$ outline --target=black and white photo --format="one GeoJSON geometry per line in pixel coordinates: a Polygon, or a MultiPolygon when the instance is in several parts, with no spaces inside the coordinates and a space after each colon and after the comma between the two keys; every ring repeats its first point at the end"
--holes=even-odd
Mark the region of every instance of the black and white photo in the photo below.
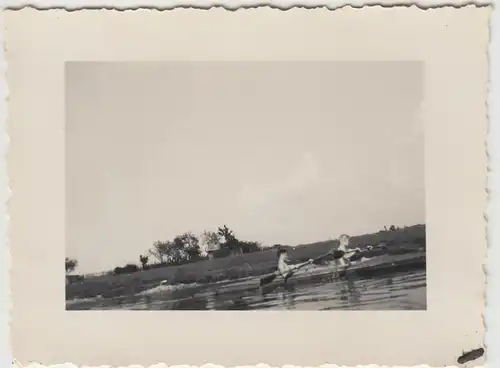
{"type": "Polygon", "coordinates": [[[13,355],[21,364],[136,367],[282,367],[429,366],[484,365],[487,218],[488,48],[490,7],[469,6],[432,8],[377,6],[280,10],[268,7],[232,10],[225,8],[121,11],[101,9],[72,11],[24,9],[5,13],[8,96],[8,138],[7,170],[9,175],[8,227],[11,291],[11,336],[13,355]]]}
{"type": "Polygon", "coordinates": [[[420,109],[423,98],[424,63],[416,61],[346,61],[342,62],[204,62],[68,63],[66,67],[66,305],[68,310],[132,309],[179,310],[336,310],[365,309],[426,310],[426,245],[424,189],[424,131],[420,109]]]}

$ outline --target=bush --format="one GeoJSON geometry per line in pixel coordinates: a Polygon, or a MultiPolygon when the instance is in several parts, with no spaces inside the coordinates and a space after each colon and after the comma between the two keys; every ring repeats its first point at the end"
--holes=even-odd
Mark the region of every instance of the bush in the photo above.
{"type": "Polygon", "coordinates": [[[140,270],[138,266],[134,264],[128,264],[124,267],[116,267],[114,270],[114,274],[116,275],[123,274],[127,274],[136,272],[140,270]]]}

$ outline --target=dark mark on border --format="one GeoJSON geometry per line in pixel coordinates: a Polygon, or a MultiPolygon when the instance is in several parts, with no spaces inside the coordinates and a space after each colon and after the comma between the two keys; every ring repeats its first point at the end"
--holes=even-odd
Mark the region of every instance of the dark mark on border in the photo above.
{"type": "Polygon", "coordinates": [[[478,348],[462,354],[456,361],[460,364],[464,364],[470,361],[475,360],[483,356],[484,352],[484,348],[478,348]]]}

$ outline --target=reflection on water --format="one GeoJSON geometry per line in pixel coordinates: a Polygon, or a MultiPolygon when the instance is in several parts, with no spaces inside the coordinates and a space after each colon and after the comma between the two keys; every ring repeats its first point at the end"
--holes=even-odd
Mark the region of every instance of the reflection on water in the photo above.
{"type": "Polygon", "coordinates": [[[382,277],[367,279],[352,277],[340,280],[323,280],[295,286],[276,285],[266,290],[262,290],[257,287],[251,287],[241,290],[221,289],[214,286],[207,286],[196,290],[188,289],[155,293],[148,295],[139,295],[110,299],[94,299],[77,302],[73,301],[66,306],[68,310],[96,309],[173,310],[327,310],[426,310],[426,279],[425,270],[407,273],[388,275],[382,277]]]}

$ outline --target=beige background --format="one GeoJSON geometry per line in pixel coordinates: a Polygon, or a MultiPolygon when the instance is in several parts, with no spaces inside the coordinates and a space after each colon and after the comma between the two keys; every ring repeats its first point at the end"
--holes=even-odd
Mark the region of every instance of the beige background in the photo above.
{"type": "Polygon", "coordinates": [[[208,11],[178,10],[168,13],[145,11],[123,13],[91,11],[71,13],[60,11],[37,12],[29,10],[6,14],[8,81],[11,94],[9,105],[10,149],[8,160],[12,197],[9,208],[11,220],[10,247],[12,258],[12,333],[13,355],[21,362],[129,365],[214,363],[227,366],[260,363],[306,365],[333,363],[341,365],[375,364],[394,365],[428,364],[435,366],[453,365],[462,351],[480,347],[484,330],[481,315],[483,309],[484,277],[482,266],[486,250],[484,212],[486,208],[485,179],[486,93],[488,24],[489,8],[445,8],[428,11],[411,8],[384,9],[377,7],[358,10],[347,8],[332,12],[324,10],[307,11],[296,9],[287,12],[265,9],[229,12],[220,9],[208,11]],[[64,251],[64,62],[69,60],[423,60],[425,64],[425,82],[422,115],[425,125],[426,218],[428,242],[428,310],[424,312],[303,312],[272,313],[206,312],[64,312],[63,256],[64,251]]]}

